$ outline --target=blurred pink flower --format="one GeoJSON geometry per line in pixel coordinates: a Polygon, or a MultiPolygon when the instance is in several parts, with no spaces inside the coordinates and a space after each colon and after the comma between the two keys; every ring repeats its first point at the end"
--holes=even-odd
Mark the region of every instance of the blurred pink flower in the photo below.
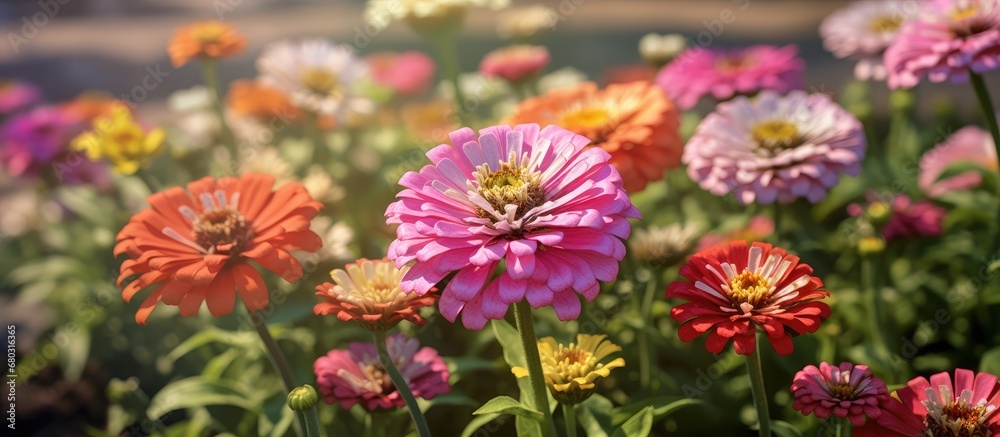
{"type": "Polygon", "coordinates": [[[480,63],[479,70],[482,75],[488,77],[499,77],[510,82],[517,82],[532,77],[541,71],[548,65],[550,58],[548,50],[544,46],[522,45],[514,45],[495,50],[487,54],[480,63]]]}
{"type": "Polygon", "coordinates": [[[400,223],[387,255],[400,267],[415,261],[402,280],[402,290],[424,294],[451,272],[458,271],[443,290],[438,306],[443,316],[453,322],[461,311],[463,324],[470,329],[483,329],[488,319],[502,319],[510,305],[526,299],[534,309],[551,305],[561,321],[577,318],[582,310],[578,293],[591,302],[601,289],[598,281],[615,281],[631,227],[628,219],[640,217],[623,188],[620,174],[608,162],[610,155],[601,148],[586,147],[590,140],[552,124],[540,130],[537,123],[513,126],[501,125],[480,130],[479,137],[468,127],[450,133],[453,145],[443,144],[426,153],[433,164],[403,175],[399,183],[406,188],[386,210],[387,224],[400,223]],[[494,274],[503,261],[505,268],[496,278],[494,274]]]}
{"type": "MultiPolygon", "coordinates": [[[[947,214],[947,210],[927,200],[921,200],[914,203],[909,196],[902,194],[897,194],[892,199],[888,216],[882,228],[883,237],[888,241],[899,239],[912,239],[920,237],[935,237],[943,234],[942,223],[947,214]]],[[[880,200],[876,193],[869,191],[866,195],[868,202],[864,205],[853,203],[848,206],[847,211],[852,216],[861,216],[874,204],[885,206],[888,200],[880,200]]],[[[876,215],[882,215],[880,210],[876,215]]]]}
{"type": "MultiPolygon", "coordinates": [[[[326,403],[339,402],[342,408],[348,409],[359,403],[367,410],[402,408],[406,403],[396,389],[380,360],[375,345],[371,343],[352,342],[347,349],[331,350],[327,355],[316,359],[314,366],[318,389],[326,403]]],[[[421,397],[428,400],[451,391],[448,381],[450,373],[446,364],[435,349],[428,347],[421,348],[418,341],[398,333],[387,336],[386,343],[389,355],[415,397],[421,397]]]]}
{"type": "Polygon", "coordinates": [[[41,97],[41,90],[35,86],[25,82],[9,81],[0,80],[0,115],[6,115],[38,102],[41,97]]]}
{"type": "Polygon", "coordinates": [[[721,104],[698,125],[696,132],[685,147],[682,161],[688,165],[688,174],[705,189],[719,196],[734,193],[738,203],[789,203],[801,196],[813,203],[819,202],[838,181],[841,173],[854,176],[860,172],[860,162],[865,152],[866,142],[861,123],[824,94],[808,94],[802,91],[792,91],[786,97],[771,91],[762,91],[755,99],[742,96],[721,104]]]}
{"type": "Polygon", "coordinates": [[[810,364],[795,374],[791,389],[794,398],[793,408],[804,415],[815,414],[817,418],[826,419],[832,414],[841,419],[849,418],[853,426],[862,426],[868,417],[876,420],[881,414],[878,403],[889,395],[885,383],[873,375],[867,366],[843,362],[837,367],[822,361],[819,368],[810,364]]]}
{"type": "Polygon", "coordinates": [[[774,231],[774,223],[769,217],[762,215],[756,215],[751,218],[745,227],[733,231],[727,234],[711,233],[704,235],[699,241],[695,251],[698,252],[713,246],[734,241],[765,241],[774,231]]]}
{"type": "Polygon", "coordinates": [[[820,29],[825,48],[838,58],[853,58],[858,60],[855,69],[856,80],[886,80],[887,73],[882,58],[883,52],[895,39],[903,22],[915,17],[918,6],[910,0],[863,0],[850,3],[845,7],[836,11],[823,20],[820,29]]]}
{"type": "Polygon", "coordinates": [[[412,96],[423,92],[428,89],[434,79],[436,68],[434,61],[424,53],[417,51],[408,51],[399,53],[389,52],[374,53],[365,58],[373,78],[377,84],[391,88],[398,96],[412,96]]]}
{"type": "Polygon", "coordinates": [[[920,172],[917,185],[930,197],[937,197],[952,191],[978,187],[981,182],[981,174],[976,171],[969,171],[949,177],[945,179],[938,180],[949,167],[957,163],[967,163],[979,165],[986,169],[996,171],[997,162],[996,151],[991,135],[985,130],[977,126],[966,126],[953,134],[943,142],[924,154],[920,161],[920,172]]]}
{"type": "Polygon", "coordinates": [[[782,94],[805,87],[804,71],[805,63],[798,55],[798,48],[793,45],[781,47],[765,45],[756,45],[743,48],[723,49],[700,47],[689,49],[664,67],[657,76],[657,82],[682,109],[689,109],[695,106],[702,97],[711,96],[720,101],[727,100],[737,95],[751,95],[764,90],[771,90],[782,94]]]}
{"type": "Polygon", "coordinates": [[[923,377],[913,378],[906,386],[895,391],[898,398],[885,397],[878,407],[883,411],[876,420],[867,421],[865,426],[856,428],[853,435],[857,437],[876,437],[969,436],[1000,436],[1000,414],[996,413],[1000,405],[1000,387],[997,376],[983,372],[976,373],[966,369],[954,369],[954,378],[947,372],[938,373],[930,377],[930,381],[923,377]]]}
{"type": "Polygon", "coordinates": [[[931,0],[924,3],[917,18],[904,23],[896,40],[885,52],[884,61],[889,74],[888,81],[890,88],[907,88],[915,86],[924,76],[932,82],[963,82],[967,80],[969,71],[981,73],[995,69],[1000,65],[1000,3],[996,0],[931,0]]]}
{"type": "Polygon", "coordinates": [[[30,111],[15,115],[0,127],[0,164],[11,176],[33,176],[53,162],[60,153],[64,151],[71,137],[76,120],[69,116],[62,110],[51,107],[39,107],[30,111]]]}

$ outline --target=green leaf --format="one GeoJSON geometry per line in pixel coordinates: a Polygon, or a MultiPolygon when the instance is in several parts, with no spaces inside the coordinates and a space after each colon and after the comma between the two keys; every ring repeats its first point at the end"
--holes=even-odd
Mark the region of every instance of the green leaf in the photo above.
{"type": "Polygon", "coordinates": [[[532,409],[522,404],[516,400],[508,396],[499,396],[492,399],[474,412],[473,415],[490,414],[509,414],[537,420],[543,418],[542,413],[532,409]]]}
{"type": "Polygon", "coordinates": [[[1000,346],[987,350],[982,356],[978,370],[987,373],[995,375],[1000,375],[1000,346]]]}
{"type": "Polygon", "coordinates": [[[647,407],[653,407],[653,412],[654,420],[659,420],[673,413],[682,408],[693,405],[701,404],[703,402],[697,399],[678,396],[665,396],[645,400],[626,406],[615,409],[612,416],[612,423],[616,425],[623,423],[641,410],[647,407]]]}
{"type": "Polygon", "coordinates": [[[60,358],[60,362],[63,368],[65,378],[69,381],[75,381],[80,378],[85,368],[90,351],[91,341],[91,334],[88,327],[80,323],[71,322],[70,324],[57,329],[54,337],[56,344],[65,343],[61,345],[60,358]]]}
{"type": "Polygon", "coordinates": [[[260,405],[251,392],[243,390],[235,384],[228,381],[207,382],[198,377],[190,377],[173,382],[164,387],[151,399],[147,414],[149,418],[156,419],[171,411],[182,409],[200,407],[211,405],[231,405],[256,413],[260,413],[260,405]]]}
{"type": "Polygon", "coordinates": [[[461,437],[470,437],[474,435],[484,426],[491,423],[496,419],[500,418],[500,421],[498,421],[497,428],[503,425],[505,418],[501,417],[501,414],[485,414],[474,418],[470,421],[462,432],[461,437]]]}
{"type": "Polygon", "coordinates": [[[771,427],[774,433],[779,437],[802,437],[802,432],[789,423],[784,421],[778,420],[771,420],[771,427]]]}
{"type": "Polygon", "coordinates": [[[584,429],[588,437],[608,437],[608,430],[613,430],[612,419],[611,415],[613,408],[612,402],[599,394],[595,394],[580,404],[577,410],[579,423],[584,429]]]}
{"type": "Polygon", "coordinates": [[[622,426],[615,431],[612,437],[645,437],[649,436],[654,421],[653,416],[653,407],[647,406],[622,424],[622,426]]]}

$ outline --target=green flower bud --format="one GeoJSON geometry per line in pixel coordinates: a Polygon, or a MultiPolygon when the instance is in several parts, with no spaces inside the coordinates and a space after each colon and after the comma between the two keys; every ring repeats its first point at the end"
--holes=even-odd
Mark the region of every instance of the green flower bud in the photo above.
{"type": "Polygon", "coordinates": [[[865,237],[860,240],[858,244],[858,251],[861,256],[870,256],[878,254],[884,251],[886,246],[885,240],[880,237],[870,236],[872,237],[865,237]]]}
{"type": "Polygon", "coordinates": [[[289,393],[286,399],[288,407],[294,411],[305,411],[314,407],[318,400],[318,395],[314,387],[308,384],[306,384],[295,388],[289,393]]]}

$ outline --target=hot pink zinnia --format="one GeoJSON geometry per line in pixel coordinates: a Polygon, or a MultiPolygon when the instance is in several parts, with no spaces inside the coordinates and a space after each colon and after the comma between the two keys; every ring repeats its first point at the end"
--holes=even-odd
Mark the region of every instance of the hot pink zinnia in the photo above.
{"type": "Polygon", "coordinates": [[[0,128],[0,166],[12,176],[27,176],[34,175],[51,164],[64,152],[69,141],[76,121],[62,110],[54,107],[37,107],[31,110],[14,115],[0,128]]]}
{"type": "Polygon", "coordinates": [[[874,376],[867,366],[843,362],[837,367],[822,361],[819,368],[811,364],[796,373],[791,388],[794,399],[793,408],[804,415],[815,414],[817,418],[826,419],[832,414],[841,419],[848,418],[854,426],[862,426],[866,421],[866,416],[875,420],[882,414],[878,407],[880,401],[889,396],[884,382],[874,376]]]}
{"type": "Polygon", "coordinates": [[[958,163],[967,163],[981,166],[986,169],[996,171],[997,162],[996,151],[992,138],[989,132],[977,126],[966,126],[953,134],[943,142],[924,154],[920,161],[920,172],[918,180],[918,184],[929,197],[937,197],[952,191],[977,187],[981,184],[982,176],[978,171],[969,171],[939,180],[942,174],[951,166],[958,163]]]}
{"type": "Polygon", "coordinates": [[[384,52],[371,54],[365,58],[373,78],[377,84],[391,88],[398,96],[409,96],[421,93],[427,89],[434,79],[436,68],[434,62],[429,56],[417,51],[408,51],[403,53],[384,52]]]}
{"type": "Polygon", "coordinates": [[[915,16],[920,5],[908,0],[864,0],[854,2],[841,9],[836,11],[824,19],[820,27],[820,33],[823,38],[824,47],[838,58],[854,58],[858,60],[855,69],[855,78],[862,81],[872,79],[885,81],[887,73],[882,58],[883,52],[895,39],[903,22],[915,16]]]}
{"type": "Polygon", "coordinates": [[[461,311],[466,328],[481,330],[489,319],[503,319],[509,305],[526,299],[535,308],[552,305],[561,321],[576,318],[581,312],[580,293],[590,302],[600,290],[599,281],[614,281],[626,249],[622,241],[632,230],[628,218],[640,217],[623,188],[620,174],[608,162],[610,155],[599,147],[584,148],[590,140],[552,124],[540,130],[538,124],[523,124],[512,127],[505,125],[482,129],[478,138],[469,127],[450,133],[453,145],[443,144],[426,153],[433,164],[403,175],[399,183],[406,188],[386,210],[387,222],[400,224],[387,254],[399,267],[415,261],[401,282],[404,291],[424,294],[451,272],[458,271],[444,289],[439,302],[440,313],[453,322],[461,311]],[[501,274],[492,277],[499,266],[506,265],[501,274]]]}
{"type": "Polygon", "coordinates": [[[861,123],[824,94],[808,94],[802,91],[793,91],[786,96],[765,90],[753,99],[741,96],[718,105],[715,111],[702,121],[684,149],[682,161],[688,165],[688,174],[705,189],[719,196],[733,192],[739,202],[769,204],[775,202],[788,203],[802,196],[815,203],[824,198],[828,190],[838,182],[841,173],[856,175],[860,172],[860,162],[865,152],[866,142],[861,123]]]}
{"type": "MultiPolygon", "coordinates": [[[[319,391],[326,403],[339,402],[342,408],[347,409],[358,403],[370,411],[403,407],[405,403],[381,363],[375,345],[371,343],[353,342],[345,350],[331,350],[327,355],[317,359],[313,365],[319,391]]],[[[420,348],[419,342],[400,334],[392,334],[386,338],[387,351],[415,397],[427,399],[450,392],[451,388],[448,382],[450,374],[447,365],[434,349],[429,347],[420,348]]]]}
{"type": "Polygon", "coordinates": [[[518,82],[534,76],[547,66],[550,60],[549,51],[544,46],[521,45],[515,45],[492,51],[485,56],[480,64],[479,70],[481,74],[487,77],[499,77],[510,82],[518,82]]]}
{"type": "Polygon", "coordinates": [[[40,89],[30,84],[22,82],[0,80],[0,115],[6,115],[25,107],[38,102],[41,97],[41,93],[40,89]]]}
{"type": "Polygon", "coordinates": [[[925,75],[931,82],[963,82],[967,80],[969,70],[979,73],[995,69],[1000,65],[1000,3],[996,0],[930,0],[923,5],[917,18],[904,24],[896,40],[885,52],[884,59],[889,74],[888,84],[891,88],[914,87],[925,75]]]}
{"type": "Polygon", "coordinates": [[[876,193],[870,191],[865,195],[868,201],[866,206],[856,203],[850,204],[847,209],[848,213],[853,216],[860,216],[871,208],[873,204],[880,203],[883,208],[888,204],[890,213],[884,224],[880,227],[884,238],[888,241],[900,239],[912,239],[920,237],[935,237],[941,235],[943,231],[943,222],[947,214],[947,210],[927,200],[922,200],[915,202],[908,196],[903,194],[898,194],[892,197],[890,205],[889,199],[881,200],[876,193]]]}
{"type": "Polygon", "coordinates": [[[689,109],[695,106],[702,97],[709,95],[720,101],[729,99],[739,94],[748,95],[765,90],[772,90],[782,94],[805,87],[804,73],[805,63],[798,55],[798,48],[792,44],[784,47],[756,45],[744,48],[724,49],[698,47],[689,49],[663,68],[658,75],[657,82],[682,109],[689,109]]]}
{"type": "Polygon", "coordinates": [[[880,404],[881,414],[877,420],[867,422],[865,426],[854,429],[854,435],[858,437],[893,437],[900,436],[911,437],[934,436],[979,437],[1000,436],[1000,414],[996,413],[1000,405],[1000,387],[997,376],[982,372],[976,373],[966,369],[955,369],[954,378],[946,371],[931,376],[930,381],[923,377],[912,379],[906,386],[896,391],[899,400],[888,396],[880,404]]]}

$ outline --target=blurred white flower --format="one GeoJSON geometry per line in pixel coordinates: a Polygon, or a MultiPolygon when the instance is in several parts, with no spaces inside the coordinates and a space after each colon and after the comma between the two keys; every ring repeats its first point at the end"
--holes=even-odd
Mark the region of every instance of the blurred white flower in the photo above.
{"type": "Polygon", "coordinates": [[[250,148],[245,148],[240,150],[240,156],[239,173],[246,173],[250,172],[270,175],[275,177],[279,185],[293,178],[293,172],[289,163],[282,157],[280,152],[275,147],[265,147],[260,149],[250,148]]]}
{"type": "Polygon", "coordinates": [[[572,67],[563,67],[541,77],[538,84],[540,93],[545,93],[554,89],[563,88],[587,81],[588,79],[584,73],[572,67]]]}
{"type": "Polygon", "coordinates": [[[683,35],[677,34],[670,34],[662,35],[654,33],[648,33],[640,39],[638,50],[644,61],[658,68],[668,63],[677,57],[686,49],[687,43],[686,39],[683,35]]]}
{"type": "MultiPolygon", "coordinates": [[[[494,100],[502,95],[506,89],[507,85],[502,79],[496,78],[488,78],[482,75],[478,73],[464,73],[459,76],[459,85],[466,99],[471,102],[480,103],[484,101],[494,100]]],[[[437,88],[438,95],[442,98],[448,100],[453,99],[453,89],[452,84],[446,81],[442,81],[437,88]]]]}
{"type": "Polygon", "coordinates": [[[0,216],[0,238],[16,237],[32,230],[38,229],[42,223],[41,205],[35,190],[29,186],[17,184],[0,187],[0,211],[4,212],[0,216]]]}
{"type": "Polygon", "coordinates": [[[178,136],[170,141],[171,149],[182,154],[214,145],[215,139],[220,129],[220,125],[217,117],[212,109],[211,91],[202,85],[174,92],[168,98],[168,108],[175,117],[175,123],[176,131],[172,132],[178,136]]]}
{"type": "Polygon", "coordinates": [[[407,20],[419,20],[433,18],[443,18],[457,14],[463,14],[468,7],[487,7],[494,10],[499,10],[509,6],[510,0],[369,0],[365,9],[365,18],[367,22],[382,29],[392,21],[407,20]]]}
{"type": "Polygon", "coordinates": [[[336,183],[330,176],[328,172],[318,165],[313,165],[308,170],[306,176],[300,181],[312,198],[323,203],[333,203],[343,199],[345,192],[344,188],[336,183]]]}
{"type": "Polygon", "coordinates": [[[628,241],[631,256],[638,261],[669,265],[679,261],[693,249],[702,231],[701,224],[692,222],[683,225],[676,223],[664,227],[654,226],[644,229],[635,229],[628,241]]]}
{"type": "Polygon", "coordinates": [[[341,221],[334,222],[329,216],[318,216],[311,221],[310,230],[318,234],[323,241],[323,247],[318,251],[314,253],[302,251],[291,252],[300,262],[317,264],[330,261],[339,264],[354,261],[356,256],[349,247],[354,238],[354,231],[345,223],[341,221]]]}
{"type": "Polygon", "coordinates": [[[529,6],[518,7],[499,13],[497,29],[499,37],[507,39],[530,39],[545,31],[552,29],[558,23],[559,15],[553,8],[543,5],[531,5],[529,6]]]}

